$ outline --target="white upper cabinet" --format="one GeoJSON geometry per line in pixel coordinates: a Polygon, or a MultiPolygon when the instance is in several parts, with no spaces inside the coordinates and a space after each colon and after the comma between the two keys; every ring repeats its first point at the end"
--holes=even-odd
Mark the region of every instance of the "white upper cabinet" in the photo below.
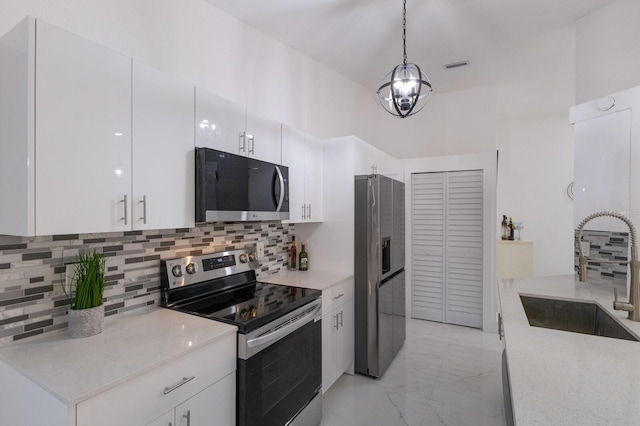
{"type": "Polygon", "coordinates": [[[271,120],[248,111],[244,107],[200,88],[196,88],[196,146],[210,148],[239,155],[252,157],[264,161],[281,164],[281,126],[279,122],[271,120]]]}
{"type": "Polygon", "coordinates": [[[132,62],[130,58],[39,20],[27,18],[0,39],[0,161],[1,184],[0,234],[29,236],[122,231],[134,229],[193,226],[193,202],[194,90],[192,86],[138,63],[132,71],[132,62]]]}
{"type": "Polygon", "coordinates": [[[196,146],[209,148],[241,155],[246,155],[246,142],[243,136],[245,128],[245,109],[241,106],[204,90],[196,87],[195,125],[196,135],[196,146]]]}
{"type": "Polygon", "coordinates": [[[307,222],[321,222],[323,219],[323,194],[324,190],[323,183],[323,172],[324,168],[323,155],[323,141],[310,135],[306,135],[305,178],[305,200],[308,207],[306,219],[307,222]]]}
{"type": "Polygon", "coordinates": [[[36,201],[35,234],[42,235],[126,230],[131,228],[127,201],[131,188],[131,59],[39,20],[36,22],[35,125],[35,193],[36,201]]]}
{"type": "Polygon", "coordinates": [[[260,160],[278,164],[282,164],[281,147],[281,123],[256,114],[247,110],[246,115],[246,127],[245,134],[247,155],[260,160]]]}
{"type": "Polygon", "coordinates": [[[288,167],[289,173],[289,196],[290,216],[289,223],[320,222],[323,218],[323,148],[322,141],[283,124],[282,129],[282,164],[288,167]]]}
{"type": "MultiPolygon", "coordinates": [[[[574,125],[575,142],[574,147],[574,224],[575,228],[586,216],[599,211],[615,211],[629,216],[636,224],[640,218],[640,132],[640,86],[596,100],[575,106],[570,111],[571,121],[574,125]]],[[[628,228],[622,221],[606,217],[593,220],[585,228],[593,230],[628,232],[628,228]]]]}
{"type": "Polygon", "coordinates": [[[194,86],[186,82],[134,60],[133,66],[133,156],[132,225],[134,229],[153,229],[190,227],[194,225],[195,212],[194,201],[194,86]]]}

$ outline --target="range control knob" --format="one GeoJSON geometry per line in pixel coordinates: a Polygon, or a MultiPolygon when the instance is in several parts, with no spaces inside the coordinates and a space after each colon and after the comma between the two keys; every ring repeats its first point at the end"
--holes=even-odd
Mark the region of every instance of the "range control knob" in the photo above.
{"type": "Polygon", "coordinates": [[[245,263],[247,262],[247,258],[246,254],[240,254],[239,259],[241,263],[245,263]]]}
{"type": "Polygon", "coordinates": [[[181,277],[182,275],[182,269],[180,265],[174,265],[172,269],[172,273],[174,277],[181,277]]]}
{"type": "Polygon", "coordinates": [[[256,260],[256,254],[255,252],[251,252],[250,254],[249,252],[249,260],[252,262],[256,260]]]}
{"type": "Polygon", "coordinates": [[[186,267],[186,271],[188,274],[192,274],[196,273],[198,269],[196,264],[194,263],[189,263],[186,267]]]}

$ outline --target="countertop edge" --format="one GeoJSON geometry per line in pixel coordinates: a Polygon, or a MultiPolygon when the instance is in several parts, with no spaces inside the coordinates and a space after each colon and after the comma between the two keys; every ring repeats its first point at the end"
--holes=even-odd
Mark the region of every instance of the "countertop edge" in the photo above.
{"type": "MultiPolygon", "coordinates": [[[[216,326],[221,330],[209,338],[149,363],[140,368],[122,375],[114,380],[104,383],[84,392],[80,395],[64,395],[62,391],[57,390],[24,367],[3,354],[1,350],[12,346],[12,344],[7,345],[0,348],[0,360],[32,383],[48,393],[56,399],[70,408],[140,376],[162,366],[166,363],[173,361],[196,350],[201,349],[231,334],[236,334],[238,328],[232,325],[216,321],[216,326]]],[[[147,315],[167,308],[153,308],[131,313],[135,315],[147,315]]],[[[47,334],[47,338],[63,335],[67,332],[63,329],[47,334]]],[[[45,336],[35,336],[29,340],[21,341],[17,344],[36,342],[45,336]]],[[[112,321],[121,321],[126,320],[128,314],[121,317],[112,319],[112,321]]],[[[175,311],[170,311],[181,315],[192,316],[188,314],[175,311]]]]}
{"type": "Polygon", "coordinates": [[[282,269],[274,274],[262,275],[257,279],[262,282],[274,284],[288,285],[319,290],[323,291],[345,280],[353,278],[353,273],[338,271],[315,270],[303,271],[293,271],[282,269]]]}

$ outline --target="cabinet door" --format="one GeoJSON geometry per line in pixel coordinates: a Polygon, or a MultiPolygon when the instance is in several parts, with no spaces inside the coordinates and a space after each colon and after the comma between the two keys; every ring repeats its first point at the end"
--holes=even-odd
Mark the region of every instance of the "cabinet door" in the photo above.
{"type": "Polygon", "coordinates": [[[209,148],[241,155],[247,155],[246,141],[241,137],[245,128],[245,109],[241,106],[204,90],[200,88],[196,88],[195,128],[196,132],[196,146],[209,148]]]}
{"type": "Polygon", "coordinates": [[[336,360],[337,374],[336,379],[343,373],[350,368],[354,360],[354,301],[352,299],[347,301],[337,309],[339,327],[336,342],[337,349],[336,352],[337,356],[336,360]]]}
{"type": "MultiPolygon", "coordinates": [[[[629,215],[630,205],[630,182],[631,128],[631,108],[575,123],[574,168],[574,227],[578,225],[586,216],[599,211],[616,211],[629,215]]],[[[628,232],[628,227],[618,219],[605,217],[594,220],[587,225],[587,229],[606,231],[628,232]]]]}
{"type": "Polygon", "coordinates": [[[289,199],[290,219],[285,223],[298,223],[303,222],[306,215],[305,196],[305,178],[306,174],[305,167],[305,158],[306,154],[305,147],[305,134],[288,126],[284,125],[282,129],[282,164],[288,167],[289,185],[289,199]]]}
{"type": "Polygon", "coordinates": [[[153,229],[193,227],[195,218],[194,201],[194,88],[191,84],[134,60],[133,67],[133,168],[132,224],[134,229],[153,229]]]}
{"type": "Polygon", "coordinates": [[[323,395],[337,379],[336,350],[337,317],[335,310],[331,310],[326,314],[322,316],[322,381],[323,395]]]}
{"type": "Polygon", "coordinates": [[[177,407],[175,411],[175,422],[177,426],[194,426],[205,425],[228,426],[235,426],[236,422],[236,380],[235,373],[228,375],[224,378],[189,399],[177,407]]]}
{"type": "Polygon", "coordinates": [[[39,20],[36,24],[37,37],[36,54],[36,155],[37,161],[35,185],[36,195],[36,234],[42,235],[115,231],[131,229],[130,211],[123,199],[131,193],[131,59],[39,20]]]}
{"type": "Polygon", "coordinates": [[[305,171],[305,200],[307,207],[306,221],[311,222],[321,222],[323,219],[323,146],[322,141],[314,137],[306,135],[305,171]]]}
{"type": "Polygon", "coordinates": [[[278,164],[282,164],[281,145],[281,123],[256,114],[249,111],[246,112],[247,155],[260,160],[278,164]]]}
{"type": "Polygon", "coordinates": [[[145,426],[175,426],[175,410],[173,409],[149,423],[145,426]]]}

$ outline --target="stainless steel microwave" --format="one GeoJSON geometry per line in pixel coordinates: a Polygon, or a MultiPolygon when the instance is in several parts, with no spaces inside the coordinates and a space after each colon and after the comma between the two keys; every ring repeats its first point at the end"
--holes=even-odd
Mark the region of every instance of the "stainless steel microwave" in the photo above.
{"type": "Polygon", "coordinates": [[[208,148],[196,148],[195,183],[196,222],[231,221],[288,220],[289,213],[288,167],[208,148]]]}

